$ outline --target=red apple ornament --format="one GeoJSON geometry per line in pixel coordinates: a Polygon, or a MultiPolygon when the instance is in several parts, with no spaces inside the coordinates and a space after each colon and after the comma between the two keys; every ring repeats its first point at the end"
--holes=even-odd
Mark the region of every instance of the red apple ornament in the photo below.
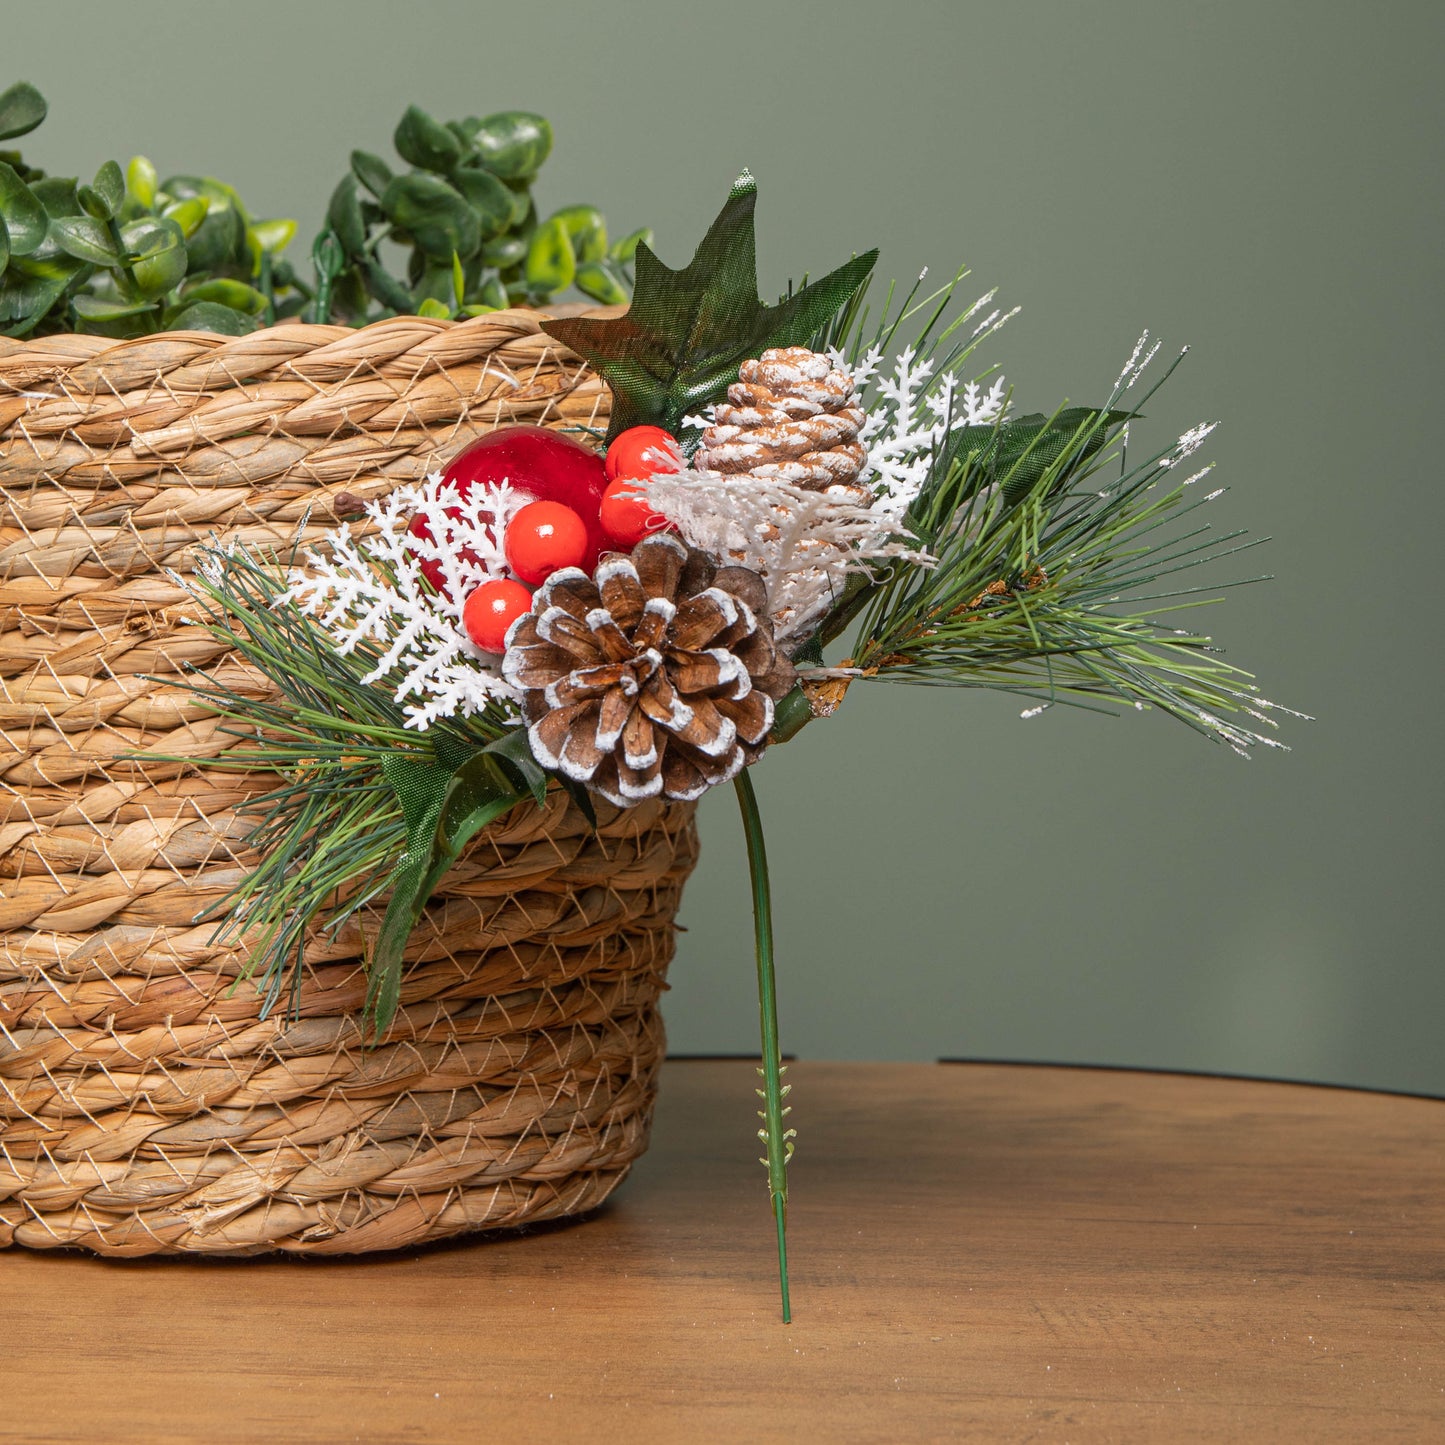
{"type": "Polygon", "coordinates": [[[536,500],[559,503],[576,513],[586,528],[588,547],[580,565],[592,570],[605,543],[599,520],[600,502],[608,480],[601,456],[574,440],[540,426],[511,426],[493,432],[463,448],[444,471],[444,481],[455,483],[464,497],[476,486],[493,486],[505,480],[516,490],[536,500]]]}
{"type": "Polygon", "coordinates": [[[531,609],[533,600],[530,590],[520,583],[509,579],[495,579],[481,584],[469,595],[463,609],[463,622],[468,635],[477,646],[490,653],[502,654],[505,650],[505,637],[515,619],[531,609]]]}
{"type": "Polygon", "coordinates": [[[535,501],[521,508],[505,528],[504,547],[508,566],[522,582],[538,585],[558,569],[583,565],[593,553],[589,531],[582,519],[572,508],[553,501],[535,501]]]}
{"type": "MultiPolygon", "coordinates": [[[[606,542],[598,519],[602,494],[607,481],[602,458],[578,442],[541,426],[514,426],[499,429],[465,447],[445,469],[442,481],[456,485],[459,496],[468,499],[474,487],[493,487],[505,480],[526,500],[552,500],[571,508],[582,519],[588,536],[588,550],[581,563],[591,570],[606,542]]],[[[422,573],[436,590],[445,592],[441,564],[428,560],[421,564],[422,573]]],[[[408,529],[413,536],[430,541],[432,533],[424,518],[415,517],[408,529]]],[[[479,559],[463,550],[461,559],[475,563],[479,559]]],[[[447,508],[448,515],[459,516],[459,508],[447,508]]]]}

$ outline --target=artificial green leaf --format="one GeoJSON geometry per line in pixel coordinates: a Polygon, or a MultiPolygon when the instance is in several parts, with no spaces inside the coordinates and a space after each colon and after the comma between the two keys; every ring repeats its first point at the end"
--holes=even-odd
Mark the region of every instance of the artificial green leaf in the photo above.
{"type": "Polygon", "coordinates": [[[459,308],[464,304],[466,288],[465,275],[460,258],[454,251],[452,259],[453,294],[455,306],[459,308]]]}
{"type": "Polygon", "coordinates": [[[352,172],[361,185],[373,196],[379,200],[394,177],[390,168],[382,158],[364,150],[352,150],[350,160],[352,172]]]}
{"type": "Polygon", "coordinates": [[[298,228],[295,219],[275,218],[258,220],[252,223],[248,229],[248,239],[261,250],[268,252],[274,255],[283,251],[295,237],[298,228]]]}
{"type": "Polygon", "coordinates": [[[634,296],[627,314],[615,319],[577,317],[549,320],[542,329],[585,358],[611,386],[614,399],[609,439],[635,424],[655,424],[677,434],[683,418],[716,400],[737,377],[740,362],[771,347],[807,344],[864,283],[876,259],[876,250],[860,256],[773,307],[763,306],[757,295],[754,220],[756,188],[751,176],[744,172],[686,268],[676,271],[666,267],[643,241],[636,246],[634,296]]]}
{"type": "Polygon", "coordinates": [[[90,185],[82,184],[77,187],[77,197],[84,213],[89,217],[98,221],[106,221],[112,218],[112,213],[104,197],[90,185]]]}
{"type": "Polygon", "coordinates": [[[409,312],[414,304],[410,293],[375,260],[368,260],[364,266],[364,276],[369,290],[374,298],[384,306],[399,313],[409,312]]]}
{"type": "Polygon", "coordinates": [[[29,83],[22,81],[16,83],[0,94],[0,140],[13,138],[29,133],[42,123],[47,113],[47,105],[40,93],[29,83]]]}
{"type": "Polygon", "coordinates": [[[131,159],[126,172],[126,187],[128,195],[139,206],[147,210],[154,206],[158,190],[158,174],[154,165],[145,156],[136,156],[131,159]]]}
{"type": "Polygon", "coordinates": [[[319,276],[332,281],[341,274],[347,263],[344,248],[333,232],[327,229],[319,234],[313,243],[312,250],[312,260],[319,276]]]}
{"type": "Polygon", "coordinates": [[[1131,418],[1129,411],[1106,411],[1085,407],[1071,407],[1050,418],[1042,414],[1024,415],[998,425],[989,424],[958,428],[949,434],[947,448],[934,469],[934,476],[943,480],[953,462],[975,461],[973,480],[961,501],[995,481],[1001,482],[1004,504],[1014,506],[1032,491],[1044,474],[1059,458],[1072,451],[1075,464],[1087,461],[1105,445],[1111,428],[1131,418]]]}
{"type": "Polygon", "coordinates": [[[254,317],[264,314],[268,303],[266,296],[258,290],[239,281],[224,278],[205,281],[186,288],[178,304],[185,306],[201,301],[212,302],[254,317]]]}
{"type": "Polygon", "coordinates": [[[479,123],[472,142],[486,167],[503,179],[528,178],[535,175],[550,154],[553,138],[551,125],[543,116],[521,111],[506,111],[488,116],[479,123]]]}
{"type": "Polygon", "coordinates": [[[31,183],[31,189],[50,217],[54,218],[83,215],[83,210],[79,204],[77,181],[73,178],[51,176],[31,183]]]}
{"type": "Polygon", "coordinates": [[[34,276],[20,273],[12,266],[0,280],[0,333],[10,337],[22,337],[29,334],[65,292],[70,278],[66,276],[34,276]]]}
{"type": "Polygon", "coordinates": [[[451,315],[451,308],[441,301],[433,297],[424,297],[416,307],[416,314],[422,317],[433,319],[448,319],[451,315]]]}
{"type": "Polygon", "coordinates": [[[109,216],[113,217],[119,213],[125,197],[125,182],[118,163],[112,160],[103,164],[97,172],[91,187],[106,206],[109,216]]]}
{"type": "Polygon", "coordinates": [[[465,318],[473,318],[481,315],[494,314],[499,308],[490,305],[478,304],[463,305],[459,310],[458,315],[465,318]]]}
{"type": "Polygon", "coordinates": [[[609,262],[594,259],[578,265],[575,278],[577,289],[603,305],[626,304],[629,294],[609,262]]]}
{"type": "Polygon", "coordinates": [[[513,193],[494,175],[479,166],[469,166],[456,169],[451,181],[477,214],[482,240],[494,237],[505,231],[511,222],[513,210],[513,193]]]}
{"type": "Polygon", "coordinates": [[[223,199],[218,200],[215,196],[195,195],[181,198],[183,202],[198,200],[208,203],[208,211],[195,231],[185,240],[189,269],[196,273],[211,273],[230,267],[249,267],[249,255],[246,242],[246,223],[243,217],[223,199]]]}
{"type": "Polygon", "coordinates": [[[461,159],[462,143],[454,133],[417,106],[412,105],[407,108],[394,134],[394,144],[398,153],[411,164],[427,171],[445,172],[461,159]]]}
{"type": "Polygon", "coordinates": [[[561,219],[551,218],[536,229],[527,253],[524,273],[527,284],[532,290],[551,295],[567,289],[573,282],[576,272],[576,260],[570,235],[561,219]]]}
{"type": "Polygon", "coordinates": [[[197,196],[173,202],[166,206],[163,212],[164,217],[175,222],[181,231],[183,239],[190,240],[200,228],[209,212],[210,203],[207,197],[197,196]]]}
{"type": "Polygon", "coordinates": [[[250,317],[227,306],[212,302],[201,301],[182,307],[166,325],[166,331],[197,331],[236,336],[245,335],[256,329],[256,324],[250,317]]]}
{"type": "Polygon", "coordinates": [[[161,189],[174,198],[183,199],[193,196],[205,196],[211,203],[212,210],[217,211],[225,207],[231,208],[247,225],[251,220],[239,194],[235,188],[212,177],[200,177],[188,175],[178,175],[167,179],[161,189]]]}
{"type": "Polygon", "coordinates": [[[454,278],[451,264],[437,259],[428,259],[423,267],[413,292],[413,298],[418,309],[424,300],[433,300],[445,308],[446,314],[450,315],[454,300],[454,278]]]}
{"type": "Polygon", "coordinates": [[[28,255],[37,249],[46,238],[48,227],[48,217],[41,199],[9,164],[0,162],[0,217],[4,220],[9,236],[10,251],[16,255],[28,255]]]}
{"type": "Polygon", "coordinates": [[[120,266],[122,258],[106,226],[89,216],[55,218],[50,224],[50,237],[68,254],[87,263],[107,268],[120,266]]]}
{"type": "Polygon", "coordinates": [[[449,260],[454,251],[466,259],[475,254],[480,244],[480,225],[476,214],[466,200],[451,185],[437,177],[423,174],[399,176],[389,185],[382,199],[383,208],[394,225],[414,238],[417,245],[429,255],[449,260]]]}
{"type": "Polygon", "coordinates": [[[72,298],[71,304],[78,316],[89,321],[104,322],[123,318],[152,310],[152,304],[145,301],[134,301],[118,298],[114,299],[81,292],[72,298]]]}
{"type": "Polygon", "coordinates": [[[488,265],[504,271],[520,264],[526,257],[528,246],[527,241],[516,235],[505,235],[483,245],[479,254],[482,261],[488,265]]]}
{"type": "Polygon", "coordinates": [[[633,232],[613,245],[610,258],[623,265],[633,261],[639,244],[645,244],[651,248],[654,241],[654,234],[652,228],[644,227],[633,232]]]}
{"type": "Polygon", "coordinates": [[[333,191],[328,207],[326,221],[349,255],[358,256],[364,254],[366,243],[366,225],[361,213],[356,177],[348,173],[333,191]]]}
{"type": "Polygon", "coordinates": [[[561,222],[568,234],[578,263],[601,261],[607,255],[607,235],[605,219],[597,208],[589,205],[578,204],[558,209],[551,218],[561,222]]]}
{"type": "Polygon", "coordinates": [[[506,289],[496,277],[490,277],[473,293],[476,303],[490,310],[506,309],[509,303],[506,289]]]}
{"type": "Polygon", "coordinates": [[[10,245],[8,229],[5,224],[3,216],[0,216],[0,276],[4,273],[10,258],[10,245]]]}
{"type": "Polygon", "coordinates": [[[153,300],[163,296],[181,283],[189,268],[184,245],[172,245],[158,250],[132,263],[131,273],[141,294],[153,300]]]}

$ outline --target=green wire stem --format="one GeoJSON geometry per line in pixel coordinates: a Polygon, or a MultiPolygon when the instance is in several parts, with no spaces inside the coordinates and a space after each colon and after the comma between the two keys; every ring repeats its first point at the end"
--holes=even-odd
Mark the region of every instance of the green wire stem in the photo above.
{"type": "Polygon", "coordinates": [[[735,783],[746,838],[754,916],[762,1054],[764,1088],[756,1091],[766,1106],[758,1113],[765,1126],[758,1135],[766,1143],[769,1190],[776,1224],[782,1315],[784,1324],[791,1321],[786,1239],[787,1182],[786,1166],[792,1151],[793,1130],[784,1128],[784,1119],[789,1110],[782,1102],[791,1087],[783,1085],[778,1033],[769,876],[761,818],[749,773],[745,769],[736,776],[735,783]]]}

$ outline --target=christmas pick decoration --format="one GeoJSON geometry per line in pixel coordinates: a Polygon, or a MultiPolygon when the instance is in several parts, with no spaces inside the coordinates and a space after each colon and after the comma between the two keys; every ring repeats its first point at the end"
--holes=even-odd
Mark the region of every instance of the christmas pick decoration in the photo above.
{"type": "Polygon", "coordinates": [[[770,348],[808,344],[870,276],[878,251],[864,253],[770,308],[757,298],[755,223],[756,184],[744,170],[687,268],[672,271],[642,242],[636,250],[634,299],[626,315],[610,320],[580,317],[551,320],[542,326],[548,334],[585,358],[610,386],[613,396],[608,442],[630,427],[651,423],[677,436],[686,417],[721,397],[737,378],[740,364],[770,348]]]}

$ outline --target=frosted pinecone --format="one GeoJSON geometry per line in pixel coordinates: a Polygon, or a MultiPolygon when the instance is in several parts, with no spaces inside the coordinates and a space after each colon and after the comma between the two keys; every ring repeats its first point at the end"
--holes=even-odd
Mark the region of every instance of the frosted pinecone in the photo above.
{"type": "Polygon", "coordinates": [[[858,438],[865,416],[850,374],[824,355],[799,347],[766,350],[759,359],[742,362],[738,381],[728,388],[728,401],[715,406],[713,424],[704,431],[693,465],[697,468],[743,479],[748,476],[787,483],[819,492],[841,487],[871,502],[871,494],[857,484],[866,453],[858,438]]]}
{"type": "Polygon", "coordinates": [[[645,538],[629,555],[606,555],[592,578],[576,567],[558,571],[537,590],[533,610],[512,626],[502,668],[505,679],[519,689],[532,752],[541,765],[581,782],[623,808],[655,796],[686,801],[733,777],[763,751],[774,716],[774,701],[789,691],[795,680],[793,665],[775,646],[762,579],[746,568],[718,565],[669,534],[645,538]]]}

